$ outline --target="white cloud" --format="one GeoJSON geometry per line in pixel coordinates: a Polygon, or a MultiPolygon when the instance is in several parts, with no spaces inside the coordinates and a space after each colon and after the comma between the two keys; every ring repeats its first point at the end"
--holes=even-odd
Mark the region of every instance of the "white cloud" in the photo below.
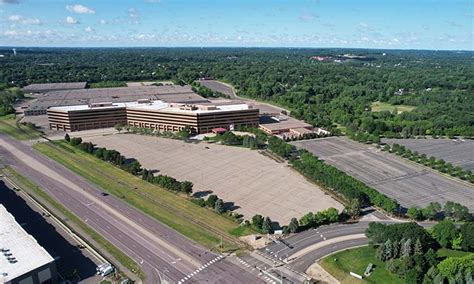
{"type": "Polygon", "coordinates": [[[98,22],[102,25],[108,24],[106,23],[108,22],[104,19],[102,19],[98,22]]]}
{"type": "Polygon", "coordinates": [[[162,1],[160,0],[146,0],[143,2],[150,3],[159,3],[162,1]]]}
{"type": "Polygon", "coordinates": [[[95,14],[95,10],[92,9],[85,6],[78,4],[74,4],[76,5],[67,5],[66,8],[69,11],[73,13],[82,14],[95,14]]]}
{"type": "Polygon", "coordinates": [[[364,28],[368,28],[370,26],[368,24],[364,22],[360,22],[359,25],[364,28]]]}
{"type": "Polygon", "coordinates": [[[19,15],[12,15],[8,17],[8,20],[11,21],[19,21],[22,17],[19,15]]]}
{"type": "Polygon", "coordinates": [[[14,30],[8,30],[4,32],[4,35],[7,36],[14,36],[18,35],[18,32],[14,30]]]}
{"type": "Polygon", "coordinates": [[[12,15],[8,17],[8,19],[9,21],[27,25],[40,25],[41,23],[41,21],[37,18],[26,18],[20,15],[12,15]]]}
{"type": "Polygon", "coordinates": [[[139,13],[137,9],[133,8],[130,8],[129,7],[128,12],[129,17],[133,18],[137,18],[139,17],[139,13]]]}
{"type": "Polygon", "coordinates": [[[84,30],[85,32],[89,32],[87,33],[93,32],[93,29],[89,26],[87,26],[84,30]]]}
{"type": "Polygon", "coordinates": [[[74,18],[70,16],[67,16],[66,19],[66,23],[71,24],[78,24],[79,22],[74,18]]]}

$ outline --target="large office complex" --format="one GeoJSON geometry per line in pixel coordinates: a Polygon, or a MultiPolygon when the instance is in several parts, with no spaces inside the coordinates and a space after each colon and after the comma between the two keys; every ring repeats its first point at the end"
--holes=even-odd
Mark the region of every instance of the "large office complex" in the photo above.
{"type": "Polygon", "coordinates": [[[15,284],[19,284],[56,283],[56,267],[53,257],[42,247],[38,244],[36,240],[23,229],[21,225],[17,223],[14,217],[7,211],[3,205],[0,206],[0,283],[15,284]]]}
{"type": "Polygon", "coordinates": [[[151,100],[161,100],[170,103],[186,103],[190,104],[201,103],[206,103],[209,101],[193,92],[191,86],[166,85],[164,86],[141,86],[127,87],[107,88],[57,89],[47,86],[36,86],[36,90],[46,90],[43,92],[36,92],[35,99],[28,105],[24,111],[25,116],[36,115],[46,115],[48,108],[58,106],[70,106],[85,105],[105,102],[122,103],[146,99],[151,100]]]}
{"type": "Polygon", "coordinates": [[[244,103],[217,105],[208,103],[202,104],[170,103],[159,100],[140,100],[136,102],[122,103],[99,103],[84,105],[56,107],[52,107],[48,109],[49,129],[68,131],[75,131],[108,127],[111,127],[118,123],[125,124],[136,127],[147,128],[163,131],[170,131],[174,132],[179,131],[187,127],[194,133],[206,133],[215,128],[222,128],[231,129],[237,126],[252,126],[257,127],[259,122],[259,111],[244,103]]]}

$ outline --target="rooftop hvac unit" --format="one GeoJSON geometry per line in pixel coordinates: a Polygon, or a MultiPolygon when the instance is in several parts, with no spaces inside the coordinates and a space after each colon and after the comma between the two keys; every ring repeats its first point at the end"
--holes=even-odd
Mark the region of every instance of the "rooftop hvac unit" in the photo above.
{"type": "Polygon", "coordinates": [[[19,262],[15,259],[11,260],[9,260],[9,263],[13,264],[19,262]]]}
{"type": "Polygon", "coordinates": [[[6,255],[7,257],[12,255],[13,254],[9,252],[5,252],[3,253],[5,257],[6,255]]]}
{"type": "Polygon", "coordinates": [[[0,251],[3,252],[8,252],[11,250],[7,248],[0,248],[0,251]]]}

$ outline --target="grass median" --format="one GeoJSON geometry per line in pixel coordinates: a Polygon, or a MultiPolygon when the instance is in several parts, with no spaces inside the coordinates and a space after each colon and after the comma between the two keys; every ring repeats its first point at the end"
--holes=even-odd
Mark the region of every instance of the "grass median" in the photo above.
{"type": "Polygon", "coordinates": [[[189,201],[186,196],[167,191],[156,185],[149,183],[91,155],[73,147],[64,142],[34,144],[35,149],[52,159],[56,161],[100,187],[105,191],[114,195],[191,239],[211,249],[216,248],[222,242],[221,250],[233,250],[241,248],[238,239],[234,236],[237,225],[233,220],[216,214],[210,210],[199,206],[189,201]]]}
{"type": "Polygon", "coordinates": [[[404,280],[386,270],[385,265],[382,261],[375,258],[375,249],[371,246],[361,247],[352,249],[348,249],[326,257],[322,259],[319,263],[323,268],[342,283],[387,283],[400,284],[405,283],[404,280]],[[364,277],[364,280],[359,280],[348,273],[353,272],[362,275],[370,262],[375,265],[373,271],[369,277],[364,277]]]}
{"type": "Polygon", "coordinates": [[[0,132],[12,137],[18,140],[27,140],[36,139],[41,137],[41,133],[29,127],[25,126],[18,125],[16,120],[15,115],[0,116],[0,132]]]}
{"type": "Polygon", "coordinates": [[[96,242],[126,268],[135,273],[140,279],[144,280],[144,274],[136,262],[129,257],[111,243],[96,232],[80,219],[68,210],[34,183],[28,179],[19,174],[11,168],[8,167],[3,170],[5,174],[12,178],[21,188],[29,190],[36,196],[40,198],[47,203],[47,207],[51,207],[57,210],[71,222],[77,226],[88,236],[96,242]]]}

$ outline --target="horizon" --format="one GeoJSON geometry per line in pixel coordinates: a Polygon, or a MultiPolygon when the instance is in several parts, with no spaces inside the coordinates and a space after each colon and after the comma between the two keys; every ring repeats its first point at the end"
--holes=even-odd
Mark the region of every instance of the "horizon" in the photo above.
{"type": "Polygon", "coordinates": [[[31,49],[272,49],[305,50],[353,50],[376,51],[417,51],[440,52],[461,52],[474,53],[474,50],[458,49],[425,49],[403,48],[376,48],[354,47],[303,47],[305,46],[297,47],[292,47],[278,46],[274,47],[270,46],[21,46],[17,45],[5,46],[0,45],[0,49],[16,49],[20,48],[31,49]]]}
{"type": "Polygon", "coordinates": [[[335,49],[422,50],[474,51],[472,2],[465,0],[456,1],[424,0],[415,1],[401,0],[381,3],[373,0],[363,0],[356,3],[348,0],[329,1],[325,0],[304,0],[295,2],[290,0],[266,1],[242,0],[235,4],[228,1],[207,0],[198,3],[184,0],[115,1],[112,6],[108,1],[94,1],[90,0],[72,1],[49,0],[45,1],[9,0],[0,0],[0,45],[16,47],[99,48],[130,48],[151,47],[174,48],[270,48],[335,49]]]}

